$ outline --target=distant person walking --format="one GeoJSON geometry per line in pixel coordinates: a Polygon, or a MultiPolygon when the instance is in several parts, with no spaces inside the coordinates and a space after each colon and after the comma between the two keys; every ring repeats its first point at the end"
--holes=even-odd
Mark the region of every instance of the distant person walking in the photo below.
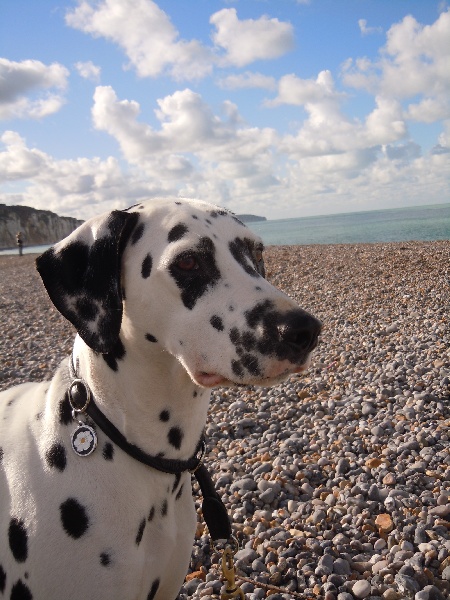
{"type": "Polygon", "coordinates": [[[22,233],[20,230],[16,235],[16,243],[18,247],[20,257],[21,256],[23,255],[23,238],[22,233]]]}

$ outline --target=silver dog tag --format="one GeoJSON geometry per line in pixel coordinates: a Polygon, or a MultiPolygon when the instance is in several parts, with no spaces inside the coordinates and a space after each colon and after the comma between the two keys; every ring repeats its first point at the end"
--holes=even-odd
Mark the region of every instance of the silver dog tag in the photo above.
{"type": "Polygon", "coordinates": [[[84,457],[89,455],[97,448],[97,435],[94,429],[86,424],[80,423],[76,430],[73,433],[71,439],[72,448],[78,455],[84,457]]]}

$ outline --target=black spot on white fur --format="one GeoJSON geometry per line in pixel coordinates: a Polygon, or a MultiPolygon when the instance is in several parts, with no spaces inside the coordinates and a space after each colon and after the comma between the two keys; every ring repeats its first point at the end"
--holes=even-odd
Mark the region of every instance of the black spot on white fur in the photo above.
{"type": "Polygon", "coordinates": [[[255,263],[253,262],[252,249],[252,244],[251,240],[247,239],[235,238],[233,241],[229,242],[229,248],[231,253],[235,260],[239,263],[246,273],[254,277],[260,277],[259,273],[257,272],[255,263]]]}
{"type": "Polygon", "coordinates": [[[188,229],[186,225],[182,223],[180,223],[171,229],[168,235],[168,242],[171,243],[177,241],[181,239],[188,233],[188,229]]]}
{"type": "Polygon", "coordinates": [[[0,591],[3,595],[5,589],[6,583],[6,574],[1,564],[0,566],[0,591]]]}
{"type": "Polygon", "coordinates": [[[89,527],[89,518],[85,507],[80,504],[75,498],[69,498],[60,505],[60,514],[62,525],[66,533],[72,538],[77,539],[86,533],[89,527]]]}
{"type": "Polygon", "coordinates": [[[32,600],[33,598],[32,594],[28,587],[19,579],[13,586],[11,590],[10,600],[32,600]]]}
{"type": "Polygon", "coordinates": [[[52,468],[54,468],[62,472],[65,470],[66,464],[66,451],[64,446],[60,443],[56,442],[50,447],[46,453],[45,457],[48,465],[52,468]]]}
{"type": "Polygon", "coordinates": [[[67,425],[71,424],[73,420],[72,415],[72,411],[67,395],[65,398],[59,402],[59,413],[58,417],[59,423],[63,425],[67,425]]]}
{"type": "Polygon", "coordinates": [[[238,377],[241,378],[244,376],[244,371],[242,365],[239,361],[235,360],[232,360],[231,365],[233,373],[238,377]]]}
{"type": "Polygon", "coordinates": [[[210,320],[210,324],[218,331],[223,331],[224,329],[224,327],[222,319],[218,316],[217,315],[213,315],[210,320]]]}
{"type": "Polygon", "coordinates": [[[158,579],[156,579],[152,584],[150,591],[148,595],[147,600],[154,600],[155,597],[160,585],[160,580],[158,579]]]}
{"type": "Polygon", "coordinates": [[[172,490],[172,494],[175,493],[176,490],[180,482],[181,478],[181,473],[177,473],[175,476],[174,485],[173,483],[172,490]]]}
{"type": "Polygon", "coordinates": [[[254,376],[260,376],[261,372],[257,357],[253,355],[249,354],[243,354],[240,359],[241,363],[250,374],[254,376]]]}
{"type": "Polygon", "coordinates": [[[148,518],[148,522],[154,521],[153,520],[155,516],[155,508],[156,507],[152,506],[149,513],[148,518]]]}
{"type": "Polygon", "coordinates": [[[28,536],[25,524],[22,520],[14,517],[10,522],[8,532],[9,547],[16,561],[19,563],[26,562],[28,555],[28,536]]]}
{"type": "Polygon", "coordinates": [[[141,274],[144,279],[148,278],[150,276],[152,268],[152,258],[150,254],[147,254],[143,260],[142,262],[141,269],[141,274]]]}
{"type": "Polygon", "coordinates": [[[169,430],[168,435],[168,440],[171,445],[175,448],[179,450],[181,448],[182,440],[184,436],[183,432],[182,431],[179,427],[173,427],[169,430]]]}
{"type": "Polygon", "coordinates": [[[139,546],[142,540],[142,539],[146,524],[146,520],[145,518],[140,522],[139,526],[135,541],[136,545],[139,546]]]}
{"type": "Polygon", "coordinates": [[[118,361],[123,359],[126,353],[125,347],[119,337],[114,346],[110,352],[102,354],[102,357],[111,369],[116,372],[118,369],[118,361]]]}
{"type": "Polygon", "coordinates": [[[148,332],[145,336],[148,341],[152,343],[157,343],[157,338],[151,334],[149,333],[148,332]]]}
{"type": "Polygon", "coordinates": [[[100,564],[105,567],[108,567],[111,563],[111,558],[109,554],[105,552],[104,552],[100,554],[100,564]]]}
{"type": "Polygon", "coordinates": [[[108,461],[112,461],[114,457],[114,447],[110,442],[106,442],[103,448],[102,455],[104,459],[108,461]]]}
{"type": "Polygon", "coordinates": [[[168,410],[164,410],[160,412],[159,417],[160,421],[164,422],[168,422],[170,418],[170,411],[168,410]]]}
{"type": "Polygon", "coordinates": [[[162,502],[161,506],[160,511],[162,517],[167,516],[168,508],[168,503],[166,499],[162,502]]]}
{"type": "Polygon", "coordinates": [[[135,245],[141,238],[144,232],[145,228],[145,227],[144,223],[140,223],[135,229],[132,234],[130,240],[132,245],[135,245]]]}

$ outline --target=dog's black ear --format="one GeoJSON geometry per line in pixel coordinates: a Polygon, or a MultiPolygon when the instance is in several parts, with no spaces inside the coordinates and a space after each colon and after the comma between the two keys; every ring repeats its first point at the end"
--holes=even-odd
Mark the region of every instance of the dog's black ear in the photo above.
{"type": "Polygon", "coordinates": [[[70,235],[37,258],[36,265],[51,300],[60,313],[74,325],[82,339],[95,351],[105,353],[111,351],[119,336],[122,318],[121,265],[121,257],[127,241],[139,218],[138,213],[114,211],[107,214],[96,217],[84,223],[70,235]]]}

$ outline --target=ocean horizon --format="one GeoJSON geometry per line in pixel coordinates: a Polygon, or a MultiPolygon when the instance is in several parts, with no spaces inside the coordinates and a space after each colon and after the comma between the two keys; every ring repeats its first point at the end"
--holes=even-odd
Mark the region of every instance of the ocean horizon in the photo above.
{"type": "MultiPolygon", "coordinates": [[[[245,223],[251,230],[260,235],[265,245],[313,245],[419,241],[433,241],[450,239],[450,203],[355,212],[251,222],[245,223]]],[[[44,252],[51,245],[24,245],[23,252],[27,254],[44,252]]],[[[0,255],[18,254],[18,248],[0,249],[0,255]]]]}
{"type": "Polygon", "coordinates": [[[251,222],[245,223],[251,230],[260,235],[265,245],[288,245],[341,244],[445,240],[450,238],[450,203],[431,205],[364,211],[326,215],[251,222]]]}

